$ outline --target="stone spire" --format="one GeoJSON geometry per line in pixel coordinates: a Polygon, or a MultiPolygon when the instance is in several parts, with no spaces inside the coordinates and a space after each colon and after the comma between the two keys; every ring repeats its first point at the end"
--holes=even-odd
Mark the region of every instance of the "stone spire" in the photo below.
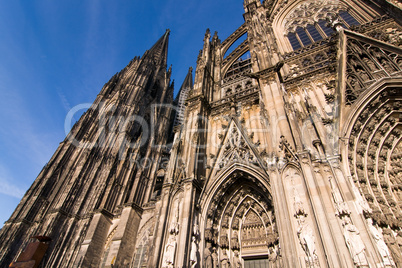
{"type": "MultiPolygon", "coordinates": [[[[155,169],[162,154],[161,146],[155,148],[154,144],[166,144],[169,134],[166,130],[170,128],[172,118],[170,105],[173,98],[173,89],[170,83],[170,72],[166,69],[167,62],[169,29],[142,58],[136,57],[122,70],[106,83],[92,105],[74,126],[65,140],[61,143],[53,156],[43,169],[10,218],[4,225],[0,232],[0,266],[7,267],[32,236],[46,236],[52,239],[44,262],[48,267],[99,266],[108,231],[113,219],[123,218],[130,222],[139,222],[143,203],[148,202],[156,177],[151,171],[155,169]],[[86,240],[77,246],[64,249],[61,245],[66,237],[77,242],[84,236],[86,240]],[[138,164],[143,159],[156,159],[154,164],[147,166],[138,164]],[[155,125],[151,135],[143,126],[155,125]],[[162,107],[153,104],[169,104],[162,107]],[[67,252],[68,258],[60,257],[67,252]],[[10,238],[11,242],[4,243],[10,238]],[[78,254],[79,258],[73,259],[78,254]]],[[[138,224],[120,225],[121,237],[115,239],[121,245],[126,244],[135,245],[133,236],[127,235],[137,232],[138,224]]],[[[114,263],[121,266],[125,259],[131,259],[134,252],[133,248],[122,250],[116,247],[119,254],[114,263]]]]}
{"type": "Polygon", "coordinates": [[[191,67],[190,67],[182,85],[176,99],[177,105],[178,107],[176,116],[174,124],[175,126],[183,123],[184,116],[185,102],[188,96],[189,91],[193,89],[193,81],[192,72],[193,68],[191,67]]]}
{"type": "Polygon", "coordinates": [[[143,57],[143,59],[149,58],[153,59],[155,64],[159,64],[164,67],[166,68],[167,64],[168,49],[168,45],[170,33],[170,29],[167,29],[165,33],[153,46],[150,50],[146,51],[143,57]]]}

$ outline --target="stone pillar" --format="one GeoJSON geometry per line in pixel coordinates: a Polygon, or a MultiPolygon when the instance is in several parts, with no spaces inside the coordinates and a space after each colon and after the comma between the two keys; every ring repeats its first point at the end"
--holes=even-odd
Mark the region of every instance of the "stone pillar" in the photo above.
{"type": "Polygon", "coordinates": [[[169,203],[171,184],[163,184],[161,199],[161,206],[159,218],[157,218],[157,222],[155,228],[154,255],[152,263],[152,267],[159,267],[162,265],[163,253],[164,253],[162,249],[165,235],[166,227],[169,223],[167,221],[168,209],[170,205],[170,201],[169,203]]]}
{"type": "MultiPolygon", "coordinates": [[[[336,254],[336,251],[332,243],[328,244],[328,240],[324,238],[327,236],[331,236],[331,231],[328,223],[325,216],[327,212],[323,206],[319,190],[316,184],[311,166],[311,161],[309,153],[303,153],[299,155],[301,168],[303,173],[302,177],[304,181],[306,189],[306,195],[310,201],[311,207],[313,214],[311,217],[316,226],[313,227],[319,232],[315,232],[320,236],[316,238],[316,243],[318,259],[321,266],[325,267],[329,266],[329,262],[328,255],[336,254]]],[[[330,257],[331,260],[336,262],[337,258],[330,257]]],[[[336,267],[340,267],[339,263],[336,267]]]]}
{"type": "Polygon", "coordinates": [[[177,252],[175,266],[180,267],[188,267],[189,261],[189,255],[190,251],[189,250],[191,242],[192,228],[192,222],[194,206],[194,195],[193,180],[189,178],[184,184],[184,191],[183,198],[181,201],[180,225],[180,229],[178,237],[177,246],[177,252]]]}
{"type": "Polygon", "coordinates": [[[283,197],[286,196],[285,189],[281,180],[281,175],[275,167],[271,167],[270,180],[271,180],[273,200],[277,226],[278,230],[279,237],[281,245],[280,253],[283,257],[282,263],[284,267],[298,267],[298,259],[296,247],[295,243],[293,239],[293,233],[291,225],[291,219],[292,215],[290,215],[288,210],[287,205],[283,197]]]}
{"type": "Polygon", "coordinates": [[[74,264],[74,267],[99,267],[102,259],[102,255],[104,250],[105,241],[107,237],[110,227],[112,223],[111,219],[111,215],[106,211],[102,211],[95,214],[92,219],[86,235],[85,239],[82,244],[78,255],[74,264]]]}
{"type": "Polygon", "coordinates": [[[116,231],[114,235],[110,246],[110,250],[107,258],[105,267],[111,267],[111,263],[113,263],[115,267],[128,267],[133,257],[135,250],[135,246],[137,233],[141,219],[142,209],[138,207],[132,207],[130,206],[123,209],[121,215],[116,231]]]}

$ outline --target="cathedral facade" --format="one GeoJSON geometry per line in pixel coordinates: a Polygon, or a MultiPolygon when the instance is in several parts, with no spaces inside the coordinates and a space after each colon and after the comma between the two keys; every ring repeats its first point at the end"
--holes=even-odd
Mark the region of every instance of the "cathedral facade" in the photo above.
{"type": "Polygon", "coordinates": [[[173,99],[173,85],[170,80],[171,68],[167,69],[168,31],[141,57],[137,57],[106,83],[92,105],[75,125],[38,176],[0,232],[0,267],[13,267],[251,267],[402,267],[402,3],[397,0],[244,0],[244,23],[224,41],[207,29],[194,73],[191,67],[177,97],[173,99]]]}

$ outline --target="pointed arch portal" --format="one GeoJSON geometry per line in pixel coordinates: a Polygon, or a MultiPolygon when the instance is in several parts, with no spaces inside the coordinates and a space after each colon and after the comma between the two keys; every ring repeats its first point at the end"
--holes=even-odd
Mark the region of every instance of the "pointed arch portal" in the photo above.
{"type": "MultiPolygon", "coordinates": [[[[248,172],[235,165],[226,172],[221,173],[220,178],[215,186],[210,192],[210,196],[205,214],[204,234],[205,242],[205,255],[215,253],[215,261],[224,266],[226,262],[230,262],[231,267],[253,267],[257,264],[261,267],[268,267],[268,262],[275,262],[278,255],[279,245],[279,236],[277,231],[273,201],[268,184],[268,179],[261,176],[256,176],[257,172],[248,172]]],[[[203,266],[208,268],[208,263],[203,266]]],[[[204,256],[204,260],[209,258],[204,256]]]]}

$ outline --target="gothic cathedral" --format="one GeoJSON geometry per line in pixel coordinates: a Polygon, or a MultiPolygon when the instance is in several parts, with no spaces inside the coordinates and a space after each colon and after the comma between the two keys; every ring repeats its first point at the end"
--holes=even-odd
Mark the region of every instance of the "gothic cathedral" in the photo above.
{"type": "Polygon", "coordinates": [[[244,0],[244,23],[224,41],[207,29],[194,73],[191,67],[177,97],[173,99],[173,84],[170,80],[171,69],[167,67],[168,31],[141,57],[137,57],[105,84],[92,105],[74,126],[40,173],[0,232],[0,267],[140,267],[187,268],[244,267],[402,267],[402,1],[395,0],[244,0]]]}

